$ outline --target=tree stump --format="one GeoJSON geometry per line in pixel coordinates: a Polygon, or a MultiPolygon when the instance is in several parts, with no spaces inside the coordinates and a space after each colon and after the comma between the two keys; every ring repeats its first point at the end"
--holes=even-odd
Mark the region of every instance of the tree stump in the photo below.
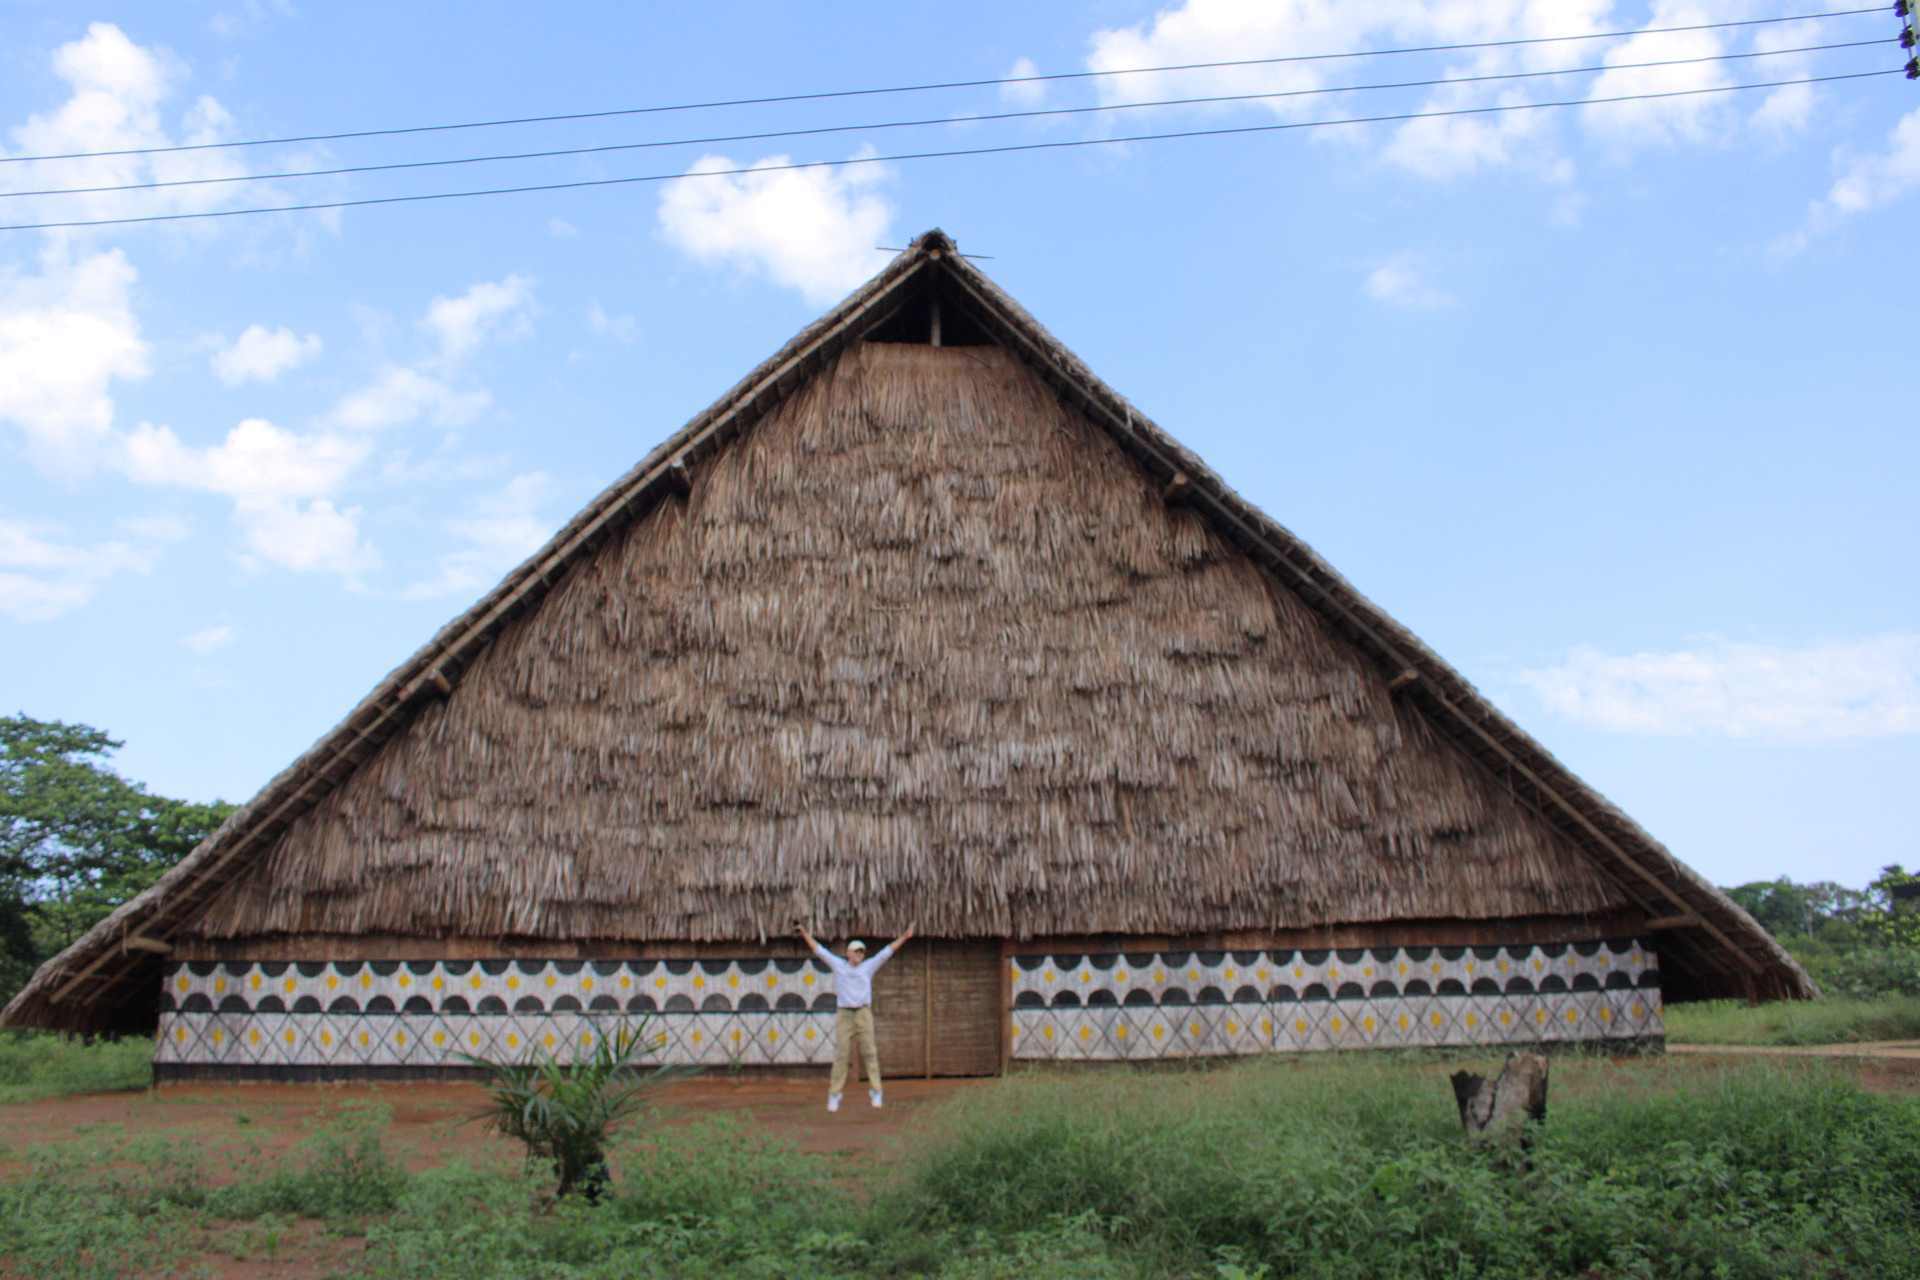
{"type": "Polygon", "coordinates": [[[1544,1121],[1546,1114],[1549,1061],[1539,1054],[1510,1054],[1497,1081],[1469,1072],[1456,1072],[1450,1077],[1465,1132],[1470,1140],[1482,1143],[1517,1141],[1524,1151],[1527,1144],[1525,1127],[1527,1120],[1544,1121]]]}

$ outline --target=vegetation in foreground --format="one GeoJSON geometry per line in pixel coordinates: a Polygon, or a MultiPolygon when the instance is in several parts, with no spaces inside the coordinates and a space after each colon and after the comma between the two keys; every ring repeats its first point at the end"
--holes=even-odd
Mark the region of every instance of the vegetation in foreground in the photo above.
{"type": "Polygon", "coordinates": [[[1804,1002],[1779,1002],[1757,1005],[1731,1000],[1698,1002],[1668,1006],[1663,1013],[1669,1043],[1801,1046],[1920,1039],[1920,996],[1869,999],[1827,998],[1804,1002]]]}
{"type": "Polygon", "coordinates": [[[152,1042],[143,1037],[85,1043],[78,1039],[43,1032],[0,1032],[0,1104],[25,1102],[67,1094],[145,1088],[152,1082],[152,1042]]]}
{"type": "Polygon", "coordinates": [[[1920,1276],[1920,1100],[1868,1096],[1844,1072],[1809,1062],[1708,1071],[1667,1061],[1557,1060],[1551,1111],[1527,1170],[1463,1143],[1443,1078],[1406,1061],[1258,1062],[1209,1071],[1021,1077],[969,1092],[933,1116],[883,1171],[843,1180],[831,1160],[802,1155],[735,1122],[713,1119],[652,1131],[615,1149],[613,1185],[595,1206],[576,1196],[552,1202],[550,1172],[454,1165],[408,1175],[383,1147],[379,1114],[351,1113],[282,1162],[240,1161],[235,1182],[215,1187],[190,1134],[131,1139],[108,1134],[3,1157],[26,1165],[0,1187],[0,1260],[33,1276],[115,1276],[140,1266],[191,1271],[216,1250],[275,1248],[293,1228],[340,1237],[322,1245],[350,1274],[393,1279],[658,1276],[1221,1277],[1411,1278],[1920,1276]]]}

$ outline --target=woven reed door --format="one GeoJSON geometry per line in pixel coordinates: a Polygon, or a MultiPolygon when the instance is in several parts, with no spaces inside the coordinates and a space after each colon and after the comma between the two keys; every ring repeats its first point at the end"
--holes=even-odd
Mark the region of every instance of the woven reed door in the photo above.
{"type": "Polygon", "coordinates": [[[997,943],[914,940],[879,972],[874,984],[874,1008],[883,1076],[996,1075],[1001,1065],[1000,1020],[1003,976],[997,943]]]}
{"type": "Polygon", "coordinates": [[[916,939],[895,955],[876,975],[873,986],[873,1003],[882,1073],[884,1077],[918,1077],[926,1075],[927,947],[916,939]]]}
{"type": "Polygon", "coordinates": [[[947,1076],[992,1075],[1000,1072],[1002,1060],[1001,1031],[1003,989],[1006,983],[998,942],[942,942],[933,943],[931,974],[931,1040],[932,1074],[947,1076]]]}

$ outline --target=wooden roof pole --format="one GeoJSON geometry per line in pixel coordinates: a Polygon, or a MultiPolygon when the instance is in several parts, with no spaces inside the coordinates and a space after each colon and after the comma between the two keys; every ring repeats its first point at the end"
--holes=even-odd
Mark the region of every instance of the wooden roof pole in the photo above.
{"type": "Polygon", "coordinates": [[[1647,921],[1645,928],[1650,932],[1693,927],[1704,927],[1704,921],[1699,917],[1690,913],[1656,918],[1647,921]]]}

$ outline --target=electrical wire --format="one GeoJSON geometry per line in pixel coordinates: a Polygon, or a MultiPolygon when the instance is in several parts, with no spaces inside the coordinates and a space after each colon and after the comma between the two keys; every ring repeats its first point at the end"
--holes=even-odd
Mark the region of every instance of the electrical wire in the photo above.
{"type": "Polygon", "coordinates": [[[578,156],[651,149],[788,139],[797,137],[1090,114],[1130,110],[1273,100],[1349,93],[1470,84],[1746,60],[1894,43],[1892,37],[1777,49],[1627,63],[1601,64],[1566,68],[1210,96],[814,127],[765,132],[608,144],[594,146],[240,175],[227,175],[88,186],[0,191],[0,199],[107,193],[308,178],[578,156]]]}
{"type": "Polygon", "coordinates": [[[1055,152],[1088,146],[1115,146],[1129,142],[1163,142],[1177,138],[1211,138],[1297,129],[1327,129],[1341,125],[1376,125],[1471,115],[1500,115],[1509,111],[1541,111],[1550,107],[1602,106],[1614,102],[1651,102],[1665,98],[1696,98],[1705,94],[1730,94],[1756,88],[1787,88],[1796,84],[1826,84],[1905,74],[1903,67],[1886,67],[1880,71],[1854,71],[1796,79],[1669,90],[1658,94],[1618,94],[1609,98],[1565,98],[1551,102],[1516,102],[1483,107],[1457,107],[1443,111],[1397,111],[1391,115],[1356,115],[1323,121],[1287,121],[1278,125],[1237,125],[1220,129],[1186,129],[1102,138],[1070,138],[1053,142],[1022,142],[931,152],[903,152],[891,155],[852,155],[846,159],[811,159],[776,165],[747,165],[733,169],[704,169],[695,173],[648,173],[619,178],[582,178],[568,182],[534,182],[520,186],[490,186],[462,192],[422,192],[408,196],[366,196],[357,200],[324,200],[294,205],[254,205],[245,209],[204,209],[190,213],[151,213],[130,217],[0,225],[0,230],[52,230],[82,226],[125,226],[137,223],[170,223],[267,213],[301,213],[318,209],[344,209],[435,200],[453,200],[637,184],[641,182],[677,182],[683,178],[739,177],[748,173],[785,173],[802,169],[846,169],[855,165],[877,165],[910,159],[950,159],[964,155],[1006,155],[1021,152],[1055,152]]]}
{"type": "Polygon", "coordinates": [[[168,222],[264,214],[324,210],[662,182],[759,173],[839,168],[893,162],[1044,151],[1167,140],[1269,133],[1314,128],[1395,122],[1677,98],[1863,79],[1905,74],[1904,67],[1673,91],[1413,112],[1082,139],[1047,141],[719,169],[440,192],[397,195],[298,204],[97,219],[0,225],[0,232],[12,232],[168,222]]]}
{"type": "Polygon", "coordinates": [[[1193,70],[1219,69],[1419,54],[1442,53],[1750,27],[1883,13],[1882,4],[1857,8],[1761,18],[1544,37],[1534,37],[1343,52],[1173,64],[1160,66],[949,81],[862,89],[811,92],[664,105],[483,120],[154,147],[0,157],[0,164],[171,153],[295,144],[613,118],[618,117],[934,91],[1018,85],[1193,70]]]}

